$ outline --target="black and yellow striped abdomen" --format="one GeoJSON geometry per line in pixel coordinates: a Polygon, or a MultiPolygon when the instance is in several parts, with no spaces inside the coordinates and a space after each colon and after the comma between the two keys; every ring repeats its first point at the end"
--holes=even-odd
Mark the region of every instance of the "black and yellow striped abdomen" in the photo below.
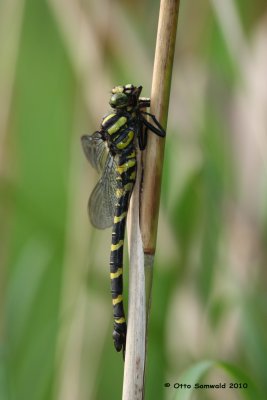
{"type": "Polygon", "coordinates": [[[111,251],[110,258],[110,267],[111,289],[114,320],[114,329],[113,334],[114,344],[117,351],[121,350],[125,351],[126,331],[127,331],[125,315],[123,305],[123,254],[126,220],[130,198],[134,185],[136,177],[136,153],[134,143],[135,132],[130,123],[130,119],[127,114],[115,113],[111,113],[102,120],[102,127],[105,133],[109,148],[118,156],[118,163],[116,168],[117,174],[117,181],[116,194],[117,202],[115,207],[115,211],[113,223],[111,251]]]}
{"type": "Polygon", "coordinates": [[[110,267],[111,289],[113,306],[114,324],[113,338],[115,347],[118,352],[123,348],[123,352],[125,348],[126,334],[126,323],[123,305],[123,299],[122,295],[123,291],[123,249],[125,232],[126,220],[130,197],[134,186],[136,175],[136,156],[135,151],[131,151],[130,153],[122,156],[117,168],[118,176],[118,186],[116,191],[117,203],[115,208],[115,212],[112,233],[112,239],[110,261],[110,267]]]}

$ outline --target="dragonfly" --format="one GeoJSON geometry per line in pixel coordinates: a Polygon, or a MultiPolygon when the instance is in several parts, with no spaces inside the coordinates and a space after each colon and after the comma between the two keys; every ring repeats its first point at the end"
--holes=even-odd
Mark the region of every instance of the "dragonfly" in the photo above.
{"type": "Polygon", "coordinates": [[[138,146],[141,151],[145,149],[147,144],[148,130],[160,137],[165,137],[166,133],[154,115],[147,111],[150,106],[150,98],[140,97],[142,86],[136,86],[130,84],[116,86],[112,89],[110,101],[111,111],[103,117],[99,130],[90,135],[86,134],[81,137],[82,147],[86,157],[92,166],[100,173],[100,178],[90,196],[88,203],[88,212],[91,223],[95,228],[102,229],[112,227],[112,235],[110,257],[110,276],[114,323],[113,338],[115,348],[119,353],[122,349],[124,359],[125,354],[127,327],[123,303],[123,253],[126,221],[129,203],[136,179],[137,163],[136,153],[138,146]],[[147,116],[151,117],[149,122],[147,116]]]}

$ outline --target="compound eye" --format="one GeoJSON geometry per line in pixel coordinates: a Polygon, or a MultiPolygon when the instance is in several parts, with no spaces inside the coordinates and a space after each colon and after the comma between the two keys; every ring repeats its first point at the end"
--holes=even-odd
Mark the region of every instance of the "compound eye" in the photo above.
{"type": "Polygon", "coordinates": [[[109,104],[114,108],[118,108],[122,107],[127,106],[128,102],[128,96],[126,94],[122,93],[117,93],[113,94],[110,100],[109,104]]]}

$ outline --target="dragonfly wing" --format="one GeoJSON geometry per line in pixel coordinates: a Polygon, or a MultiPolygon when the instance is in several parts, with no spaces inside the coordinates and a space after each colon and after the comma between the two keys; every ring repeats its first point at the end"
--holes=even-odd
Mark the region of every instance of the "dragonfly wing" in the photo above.
{"type": "Polygon", "coordinates": [[[108,155],[108,150],[106,145],[102,138],[101,133],[97,131],[90,135],[83,135],[81,139],[83,150],[85,154],[86,157],[91,164],[99,173],[102,172],[106,164],[107,159],[108,155]]]}
{"type": "Polygon", "coordinates": [[[90,220],[93,226],[99,229],[104,229],[112,226],[114,216],[116,201],[117,203],[116,192],[117,183],[116,179],[118,175],[116,169],[117,164],[115,158],[109,153],[107,157],[105,165],[103,169],[103,174],[101,178],[94,189],[89,199],[88,206],[88,212],[90,220]]]}

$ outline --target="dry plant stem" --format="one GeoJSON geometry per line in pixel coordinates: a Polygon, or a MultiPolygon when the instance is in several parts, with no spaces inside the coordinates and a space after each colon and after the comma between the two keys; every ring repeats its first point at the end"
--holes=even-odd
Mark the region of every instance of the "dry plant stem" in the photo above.
{"type": "MultiPolygon", "coordinates": [[[[161,0],[159,22],[153,74],[151,96],[151,113],[155,115],[165,129],[167,121],[172,69],[175,46],[177,24],[178,18],[179,0],[161,0]]],[[[151,133],[148,139],[148,144],[146,153],[141,211],[141,229],[145,254],[154,254],[156,245],[157,229],[161,181],[164,150],[164,140],[151,133]]]]}
{"type": "MultiPolygon", "coordinates": [[[[139,220],[139,200],[141,173],[141,167],[137,171],[136,181],[131,200],[127,223],[128,233],[129,259],[129,291],[128,324],[126,350],[124,373],[123,392],[123,400],[141,400],[143,391],[143,382],[145,359],[145,335],[146,328],[145,295],[144,257],[139,220]]],[[[137,160],[139,166],[140,164],[140,154],[138,151],[137,160]]]]}
{"type": "MultiPolygon", "coordinates": [[[[134,191],[132,195],[128,219],[129,251],[130,257],[128,325],[123,390],[123,400],[142,400],[144,396],[144,381],[146,350],[146,328],[149,308],[152,283],[154,257],[157,231],[157,227],[164,146],[164,140],[153,135],[149,136],[146,154],[141,209],[139,209],[140,180],[141,168],[138,169],[134,191]],[[141,220],[139,225],[139,211],[141,220]]],[[[178,16],[179,0],[161,0],[155,59],[152,84],[151,105],[151,112],[158,118],[162,125],[166,128],[171,78],[178,16]]],[[[138,164],[140,167],[140,155],[138,154],[138,164]]]]}
{"type": "MultiPolygon", "coordinates": [[[[144,162],[145,167],[144,170],[143,187],[140,218],[141,218],[141,231],[145,256],[146,282],[146,294],[147,314],[149,311],[152,284],[153,264],[156,245],[158,219],[162,171],[164,152],[164,140],[151,133],[148,139],[148,144],[144,162]]],[[[172,69],[175,47],[177,24],[178,20],[179,0],[162,0],[160,7],[159,21],[156,46],[152,84],[151,97],[151,113],[155,115],[165,129],[167,122],[172,69]]]]}
{"type": "MultiPolygon", "coordinates": [[[[159,209],[161,182],[164,153],[164,140],[151,133],[148,139],[148,144],[144,159],[144,167],[143,188],[140,215],[141,225],[141,232],[143,244],[144,256],[146,308],[146,336],[151,303],[151,297],[153,277],[154,253],[155,255],[159,209]]],[[[153,74],[151,96],[151,113],[155,115],[165,129],[167,125],[168,110],[171,82],[172,70],[175,48],[177,26],[178,20],[179,0],[161,0],[156,47],[153,74]]]]}

